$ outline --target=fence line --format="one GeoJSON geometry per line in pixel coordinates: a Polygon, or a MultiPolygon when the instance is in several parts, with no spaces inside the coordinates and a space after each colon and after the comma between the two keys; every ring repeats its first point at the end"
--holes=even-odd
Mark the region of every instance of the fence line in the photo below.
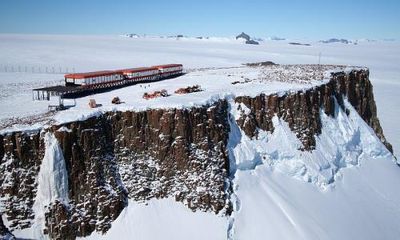
{"type": "Polygon", "coordinates": [[[56,66],[36,65],[20,65],[4,64],[0,64],[0,72],[21,73],[34,73],[55,74],[63,74],[74,73],[75,71],[75,67],[56,66]]]}

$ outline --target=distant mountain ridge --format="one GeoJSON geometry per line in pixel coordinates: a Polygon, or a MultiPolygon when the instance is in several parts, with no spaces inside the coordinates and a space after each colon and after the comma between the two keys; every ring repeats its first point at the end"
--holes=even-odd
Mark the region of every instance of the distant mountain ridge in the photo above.
{"type": "Polygon", "coordinates": [[[353,42],[349,40],[345,39],[331,38],[332,39],[324,40],[319,41],[322,43],[338,43],[349,44],[353,44],[351,43],[358,44],[355,42],[353,42]]]}
{"type": "Polygon", "coordinates": [[[252,39],[251,38],[249,35],[243,32],[237,36],[236,37],[237,41],[239,39],[244,39],[246,40],[245,43],[248,44],[258,45],[260,43],[252,39]]]}

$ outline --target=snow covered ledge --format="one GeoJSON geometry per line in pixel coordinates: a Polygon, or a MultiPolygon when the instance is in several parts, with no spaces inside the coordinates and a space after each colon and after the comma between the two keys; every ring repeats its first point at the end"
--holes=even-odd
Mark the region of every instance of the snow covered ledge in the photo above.
{"type": "MultiPolygon", "coordinates": [[[[334,65],[274,65],[260,66],[256,64],[250,64],[239,67],[198,69],[176,78],[145,84],[139,84],[112,91],[77,99],[74,107],[52,114],[47,113],[42,115],[24,116],[7,119],[0,121],[0,134],[19,131],[38,130],[54,125],[60,125],[70,122],[83,121],[92,117],[98,117],[105,113],[118,111],[122,112],[129,111],[139,112],[154,109],[177,109],[199,107],[212,104],[223,99],[227,100],[242,96],[256,97],[261,94],[268,95],[283,95],[291,92],[304,91],[328,83],[332,73],[349,73],[354,70],[369,71],[365,68],[334,65]],[[170,95],[165,98],[159,98],[148,100],[143,98],[143,93],[158,91],[164,88],[170,95]],[[176,89],[195,85],[199,85],[202,91],[189,94],[175,94],[176,89]],[[94,98],[100,107],[89,109],[88,104],[90,98],[94,98]],[[123,103],[115,106],[111,101],[115,96],[119,97],[123,103]]],[[[45,105],[34,102],[28,107],[35,112],[42,112],[45,105]]]]}

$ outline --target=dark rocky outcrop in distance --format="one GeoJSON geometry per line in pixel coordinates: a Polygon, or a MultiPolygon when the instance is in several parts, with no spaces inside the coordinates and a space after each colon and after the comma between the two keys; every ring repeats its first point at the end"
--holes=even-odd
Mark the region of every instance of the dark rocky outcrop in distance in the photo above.
{"type": "Polygon", "coordinates": [[[332,39],[324,40],[319,41],[322,43],[338,43],[349,44],[353,43],[352,41],[345,39],[344,39],[330,38],[332,39]]]}
{"type": "Polygon", "coordinates": [[[307,43],[294,42],[290,42],[287,44],[298,46],[311,46],[311,44],[307,43]]]}
{"type": "Polygon", "coordinates": [[[131,33],[129,34],[125,34],[126,37],[133,38],[139,38],[141,37],[137,34],[131,33]]]}
{"type": "Polygon", "coordinates": [[[258,45],[260,43],[252,39],[251,38],[249,35],[243,32],[237,36],[236,35],[236,39],[240,39],[241,38],[246,40],[245,43],[248,44],[258,45]]]}
{"type": "Polygon", "coordinates": [[[247,34],[243,32],[237,36],[236,35],[236,39],[242,38],[243,39],[248,40],[246,41],[250,40],[250,36],[247,34]]]}
{"type": "Polygon", "coordinates": [[[251,63],[247,63],[245,64],[246,66],[255,67],[267,66],[278,65],[271,61],[265,61],[263,62],[251,63]]]}
{"type": "Polygon", "coordinates": [[[248,40],[244,43],[249,44],[256,45],[260,45],[258,44],[260,43],[254,40],[248,40]]]}

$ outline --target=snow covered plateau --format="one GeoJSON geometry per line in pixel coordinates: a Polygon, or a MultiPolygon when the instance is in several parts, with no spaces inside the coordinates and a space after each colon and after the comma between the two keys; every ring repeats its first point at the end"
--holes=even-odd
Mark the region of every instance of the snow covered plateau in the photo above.
{"type": "MultiPolygon", "coordinates": [[[[306,41],[311,46],[291,45],[292,40],[264,40],[258,45],[247,45],[233,38],[212,38],[206,39],[145,37],[45,35],[12,35],[0,34],[0,138],[3,142],[0,148],[0,214],[0,239],[3,225],[17,238],[30,239],[66,238],[111,239],[397,239],[400,235],[400,168],[395,156],[400,156],[400,129],[397,121],[400,116],[400,41],[359,41],[357,45],[337,43],[326,44],[316,41],[306,41]],[[47,113],[48,102],[32,101],[31,89],[63,82],[63,72],[78,72],[148,66],[166,63],[182,63],[187,73],[182,76],[162,81],[135,85],[76,99],[75,105],[67,110],[54,113],[47,113]],[[147,100],[142,98],[143,93],[166,89],[171,96],[147,100]],[[202,91],[183,95],[173,93],[177,88],[199,85],[202,91]],[[271,61],[279,65],[251,66],[245,64],[271,61]],[[87,106],[93,97],[100,106],[93,109],[87,106]],[[110,100],[117,95],[123,103],[115,106],[110,100]]],[[[12,238],[9,232],[4,231],[5,238],[12,238]]],[[[59,101],[54,97],[49,103],[59,101]]]]}

